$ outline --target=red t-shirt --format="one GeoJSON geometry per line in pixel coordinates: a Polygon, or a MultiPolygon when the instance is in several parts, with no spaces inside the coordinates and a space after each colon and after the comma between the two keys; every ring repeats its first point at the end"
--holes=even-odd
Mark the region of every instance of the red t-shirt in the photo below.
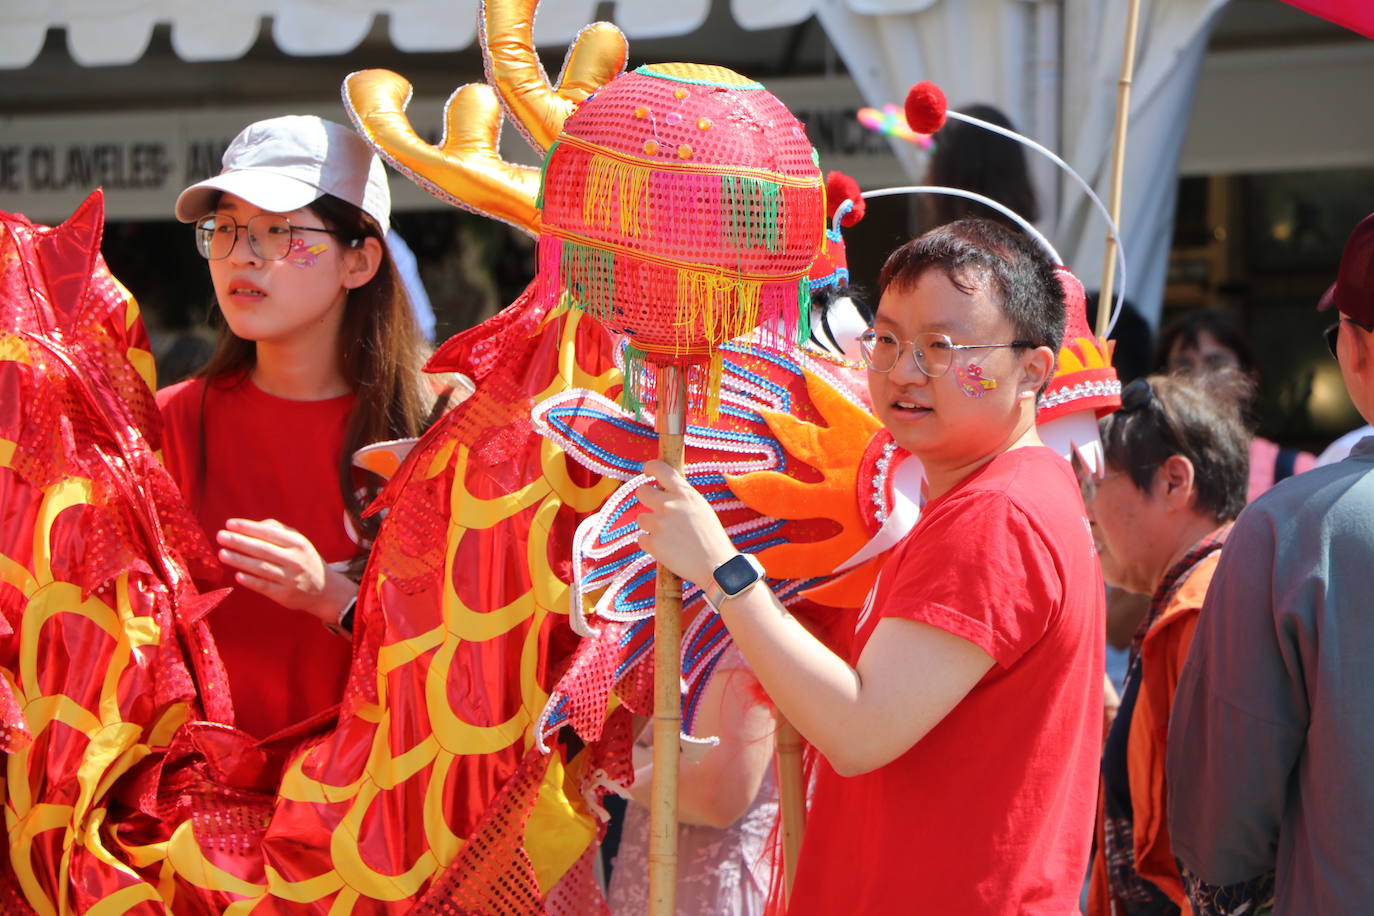
{"type": "Polygon", "coordinates": [[[822,759],[789,914],[1056,914],[1077,913],[1093,825],[1102,722],[1105,611],[1102,581],[1079,491],[1070,465],[1049,449],[1037,447],[1007,451],[926,506],[919,522],[891,557],[858,624],[852,661],[857,661],[881,616],[924,622],[965,638],[992,656],[996,664],[955,708],[919,742],[893,762],[860,777],[842,778],[822,759]]]}
{"type": "MultiPolygon", "coordinates": [[[[353,395],[318,401],[292,401],[266,394],[245,377],[235,384],[219,380],[209,386],[205,399],[205,486],[196,491],[200,457],[201,398],[207,384],[198,378],[161,389],[156,396],[164,422],[164,461],[212,543],[228,518],[275,519],[304,533],[327,563],[350,560],[356,552],[339,486],[337,469],[353,395]]],[[[337,704],[342,698],[351,650],[349,642],[327,631],[313,615],[287,608],[249,589],[239,587],[210,614],[210,626],[228,673],[237,726],[257,737],[266,737],[337,704]]],[[[230,570],[217,580],[198,583],[207,589],[234,585],[230,570]]]]}

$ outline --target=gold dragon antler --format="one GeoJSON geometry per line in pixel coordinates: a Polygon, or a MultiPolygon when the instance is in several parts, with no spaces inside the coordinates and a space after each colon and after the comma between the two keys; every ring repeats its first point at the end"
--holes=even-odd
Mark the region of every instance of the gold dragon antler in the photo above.
{"type": "Polygon", "coordinates": [[[437,147],[420,138],[405,113],[413,88],[403,76],[387,70],[364,70],[349,75],[344,81],[343,100],[352,122],[383,159],[424,189],[449,203],[505,222],[536,236],[540,231],[540,214],[537,201],[541,176],[537,168],[505,162],[499,152],[503,100],[522,134],[542,152],[552,145],[567,118],[583,100],[623,71],[628,52],[624,35],[610,23],[596,23],[583,30],[572,43],[556,88],[550,85],[533,47],[532,28],[537,0],[519,0],[508,6],[484,4],[481,17],[481,43],[493,86],[479,83],[462,86],[446,102],[444,135],[437,147]]]}
{"type": "Polygon", "coordinates": [[[485,84],[468,84],[457,89],[445,105],[445,134],[437,147],[419,137],[404,111],[411,97],[411,83],[394,72],[377,69],[351,73],[344,81],[344,103],[355,126],[386,161],[430,193],[453,204],[508,223],[531,234],[539,234],[540,217],[536,202],[540,179],[540,170],[503,161],[498,151],[502,113],[495,91],[485,84]]]}
{"type": "Polygon", "coordinates": [[[547,152],[578,105],[623,71],[629,55],[625,35],[611,23],[595,22],[582,29],[571,45],[556,86],[551,85],[535,50],[533,40],[534,15],[539,0],[512,0],[501,3],[484,2],[481,14],[481,45],[488,73],[516,127],[541,152],[547,152]]]}

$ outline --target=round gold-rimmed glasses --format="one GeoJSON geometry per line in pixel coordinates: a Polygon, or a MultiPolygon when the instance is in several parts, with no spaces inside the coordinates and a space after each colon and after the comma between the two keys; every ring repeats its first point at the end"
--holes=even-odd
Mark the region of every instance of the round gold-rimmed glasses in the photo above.
{"type": "Polygon", "coordinates": [[[871,329],[858,337],[865,364],[874,371],[885,373],[895,368],[904,350],[910,349],[915,366],[927,377],[940,378],[949,372],[955,355],[958,351],[997,348],[1033,348],[1035,344],[1022,340],[999,344],[954,344],[946,334],[932,332],[919,335],[914,339],[904,341],[887,331],[871,329]]]}

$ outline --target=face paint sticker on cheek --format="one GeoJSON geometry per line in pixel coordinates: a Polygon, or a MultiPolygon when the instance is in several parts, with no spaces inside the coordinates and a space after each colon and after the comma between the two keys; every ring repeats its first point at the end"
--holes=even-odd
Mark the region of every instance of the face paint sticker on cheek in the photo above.
{"type": "Polygon", "coordinates": [[[287,258],[288,263],[301,268],[314,267],[321,253],[327,250],[327,244],[321,243],[307,247],[304,239],[295,238],[291,243],[287,258]]]}
{"type": "Polygon", "coordinates": [[[981,366],[975,365],[956,368],[956,374],[961,391],[970,398],[982,398],[984,390],[994,390],[997,386],[997,381],[990,379],[984,378],[981,366]]]}

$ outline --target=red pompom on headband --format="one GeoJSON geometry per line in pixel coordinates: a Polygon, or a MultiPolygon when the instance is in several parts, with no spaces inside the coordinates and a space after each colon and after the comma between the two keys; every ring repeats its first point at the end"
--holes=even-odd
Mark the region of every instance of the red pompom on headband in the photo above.
{"type": "Polygon", "coordinates": [[[847,200],[852,201],[852,207],[841,219],[840,226],[849,227],[855,225],[863,218],[866,210],[866,202],[862,196],[859,185],[851,176],[839,171],[831,171],[827,176],[826,186],[827,220],[832,222],[838,208],[847,200]]]}
{"type": "Polygon", "coordinates": [[[913,131],[919,134],[933,134],[945,124],[948,105],[947,99],[943,91],[932,81],[922,81],[917,83],[910,89],[905,102],[905,113],[908,124],[913,131]]]}

